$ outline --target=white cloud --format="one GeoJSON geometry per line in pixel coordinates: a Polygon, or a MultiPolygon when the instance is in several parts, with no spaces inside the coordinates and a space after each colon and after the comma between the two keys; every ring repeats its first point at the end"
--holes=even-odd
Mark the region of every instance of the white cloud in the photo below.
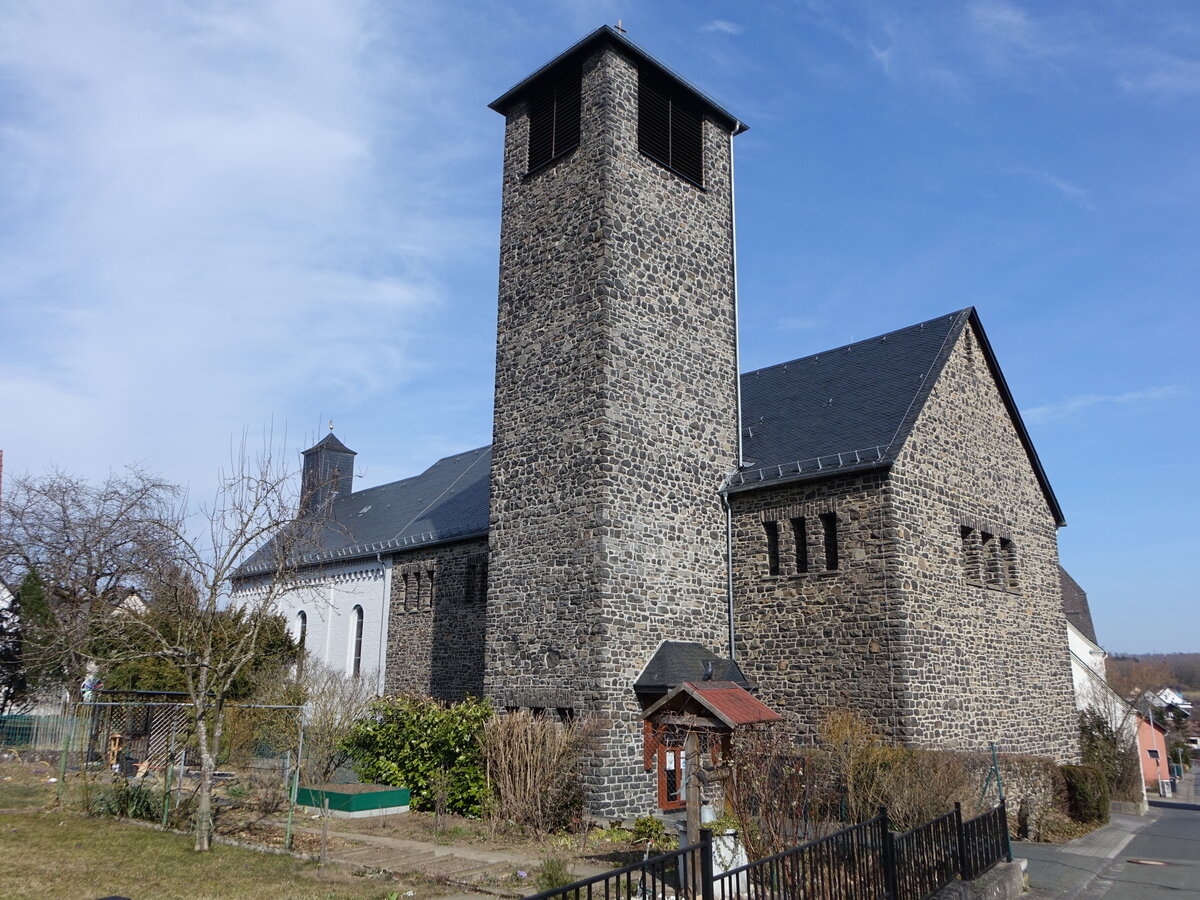
{"type": "Polygon", "coordinates": [[[1093,407],[1110,405],[1127,406],[1138,405],[1166,400],[1183,395],[1185,391],[1177,386],[1161,386],[1146,389],[1130,391],[1118,394],[1083,394],[1060,401],[1030,408],[1025,415],[1028,420],[1035,423],[1052,421],[1067,418],[1075,414],[1093,407]]]}
{"type": "Polygon", "coordinates": [[[705,32],[738,35],[744,31],[743,27],[737,23],[726,20],[718,19],[714,19],[705,24],[701,30],[705,32]]]}
{"type": "Polygon", "coordinates": [[[39,468],[53,461],[92,475],[98,460],[145,458],[181,478],[206,469],[212,446],[317,388],[347,395],[373,392],[402,378],[407,362],[406,334],[442,292],[429,262],[462,238],[463,226],[433,201],[449,151],[422,139],[420,127],[435,103],[421,68],[389,44],[386,59],[375,44],[378,16],[368,5],[320,0],[229,6],[49,1],[8,6],[0,55],[0,158],[0,332],[6,335],[0,378],[6,448],[13,468],[39,468]]]}

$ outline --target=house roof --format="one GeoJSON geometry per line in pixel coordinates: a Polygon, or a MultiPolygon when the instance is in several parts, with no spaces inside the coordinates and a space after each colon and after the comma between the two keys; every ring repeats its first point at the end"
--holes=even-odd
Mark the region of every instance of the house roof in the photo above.
{"type": "Polygon", "coordinates": [[[602,44],[606,43],[617,46],[641,66],[648,66],[686,89],[705,110],[734,134],[739,134],[747,130],[747,126],[704,94],[611,26],[601,26],[524,79],[490,104],[489,108],[503,114],[517,101],[522,98],[532,85],[554,70],[569,63],[581,60],[602,44]]]}
{"type": "Polygon", "coordinates": [[[1092,643],[1099,646],[1095,632],[1086,593],[1060,564],[1059,569],[1059,576],[1061,587],[1063,610],[1069,622],[1092,643]]]}
{"type": "Polygon", "coordinates": [[[643,719],[649,719],[655,715],[671,712],[699,711],[703,715],[714,718],[729,729],[755,724],[778,721],[783,718],[750,694],[739,684],[732,682],[683,682],[644,712],[643,719]]]}
{"type": "Polygon", "coordinates": [[[732,492],[890,466],[899,455],[963,329],[971,327],[1053,515],[1059,526],[1066,522],[974,308],[969,308],[851,344],[741,375],[743,469],[731,476],[727,487],[732,492]]]}
{"type": "MultiPolygon", "coordinates": [[[[489,446],[443,458],[417,476],[336,497],[331,504],[329,519],[317,539],[318,546],[302,560],[305,564],[316,564],[326,560],[356,558],[418,546],[425,546],[487,534],[489,515],[490,451],[489,446]]],[[[237,573],[243,577],[267,571],[265,547],[252,557],[237,573]]]]}
{"type": "Polygon", "coordinates": [[[712,664],[711,681],[736,683],[745,690],[754,690],[736,662],[719,656],[699,643],[680,641],[663,641],[634,683],[635,692],[645,695],[664,694],[685,681],[703,681],[707,664],[712,664]]]}

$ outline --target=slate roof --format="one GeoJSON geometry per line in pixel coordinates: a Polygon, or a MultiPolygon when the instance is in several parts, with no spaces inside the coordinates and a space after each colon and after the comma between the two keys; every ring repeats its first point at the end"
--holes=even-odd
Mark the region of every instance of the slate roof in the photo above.
{"type": "Polygon", "coordinates": [[[356,452],[351,450],[331,432],[320,441],[312,447],[307,450],[303,451],[305,455],[324,449],[345,453],[357,456],[356,452]]]}
{"type": "Polygon", "coordinates": [[[732,682],[747,690],[754,690],[735,661],[720,657],[697,642],[673,641],[663,641],[635,682],[634,689],[640,694],[652,696],[666,693],[685,681],[703,682],[706,664],[713,663],[711,681],[732,682]]]}
{"type": "Polygon", "coordinates": [[[728,486],[731,492],[889,466],[896,460],[963,328],[971,326],[1058,525],[1066,523],[974,309],[968,308],[869,339],[741,375],[743,469],[731,476],[728,486]]]}
{"type": "Polygon", "coordinates": [[[581,60],[603,43],[609,43],[621,49],[641,66],[647,66],[685,88],[706,111],[736,135],[748,130],[747,126],[687,81],[657,60],[646,51],[610,26],[605,25],[598,28],[528,76],[490,104],[489,108],[503,114],[516,102],[523,97],[529,88],[544,76],[561,66],[581,60]]]}
{"type": "MultiPolygon", "coordinates": [[[[1058,525],[1066,523],[974,309],[966,308],[900,330],[741,375],[744,468],[729,478],[730,493],[888,466],[896,459],[963,329],[971,326],[1058,525]]],[[[310,560],[345,559],[487,535],[489,517],[490,446],[443,458],[418,476],[337,497],[332,504],[332,520],[310,560]]],[[[320,444],[352,453],[330,433],[320,444]]],[[[254,558],[238,573],[244,576],[257,572],[254,558]]]]}
{"type": "Polygon", "coordinates": [[[1063,610],[1069,622],[1093,644],[1099,645],[1094,628],[1086,593],[1065,569],[1060,564],[1059,574],[1062,596],[1062,604],[1063,610]]]}
{"type": "MultiPolygon", "coordinates": [[[[328,524],[319,538],[319,549],[304,558],[304,562],[313,564],[336,558],[346,559],[486,535],[488,530],[491,447],[487,446],[441,459],[417,476],[336,497],[333,501],[328,524]]],[[[257,553],[237,573],[243,577],[264,571],[257,553]]]]}

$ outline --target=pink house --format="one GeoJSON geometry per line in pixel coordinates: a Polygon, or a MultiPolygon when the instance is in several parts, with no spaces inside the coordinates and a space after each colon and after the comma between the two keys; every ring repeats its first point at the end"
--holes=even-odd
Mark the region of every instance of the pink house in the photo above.
{"type": "Polygon", "coordinates": [[[1159,781],[1169,779],[1168,758],[1165,727],[1156,720],[1152,727],[1149,720],[1138,714],[1138,752],[1142,770],[1143,779],[1148,789],[1157,790],[1159,781]]]}

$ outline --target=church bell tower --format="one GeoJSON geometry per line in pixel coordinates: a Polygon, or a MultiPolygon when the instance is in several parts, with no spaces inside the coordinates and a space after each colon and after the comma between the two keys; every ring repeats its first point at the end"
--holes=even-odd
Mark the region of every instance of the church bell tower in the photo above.
{"type": "Polygon", "coordinates": [[[662,640],[696,641],[717,650],[727,643],[725,517],[718,489],[738,462],[737,349],[731,141],[745,126],[613,29],[598,29],[490,105],[506,117],[490,519],[485,690],[498,706],[599,714],[607,724],[584,786],[594,814],[640,815],[653,805],[653,779],[642,761],[641,714],[632,684],[662,640]]]}

